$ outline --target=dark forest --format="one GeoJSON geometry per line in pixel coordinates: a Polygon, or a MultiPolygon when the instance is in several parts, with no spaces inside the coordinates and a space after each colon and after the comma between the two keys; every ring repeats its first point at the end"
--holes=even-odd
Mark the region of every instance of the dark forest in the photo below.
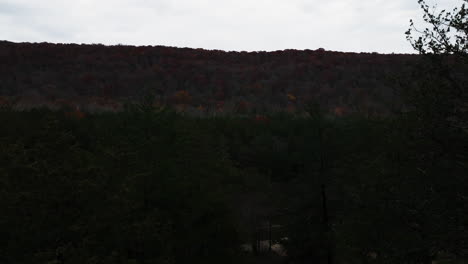
{"type": "Polygon", "coordinates": [[[171,47],[0,42],[0,248],[0,263],[89,264],[269,263],[368,264],[460,264],[468,262],[468,70],[467,10],[465,6],[437,14],[422,0],[420,4],[430,29],[420,30],[411,22],[406,38],[419,54],[348,53],[319,50],[288,50],[272,52],[234,52],[171,47]]]}

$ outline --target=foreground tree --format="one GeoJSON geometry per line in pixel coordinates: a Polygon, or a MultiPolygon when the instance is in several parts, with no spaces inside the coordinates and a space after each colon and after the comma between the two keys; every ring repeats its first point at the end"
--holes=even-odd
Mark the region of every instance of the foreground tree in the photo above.
{"type": "Polygon", "coordinates": [[[406,33],[407,39],[413,47],[417,51],[425,58],[415,75],[427,77],[417,84],[418,88],[413,90],[409,97],[412,105],[416,107],[424,117],[428,119],[446,122],[447,126],[468,133],[468,97],[466,71],[468,60],[468,10],[465,5],[468,0],[463,0],[461,6],[454,8],[452,12],[442,10],[438,12],[435,6],[431,8],[424,0],[418,0],[423,12],[423,19],[429,25],[423,30],[419,29],[410,19],[410,27],[406,33]]]}
{"type": "Polygon", "coordinates": [[[435,7],[432,8],[423,0],[418,1],[424,13],[423,18],[432,28],[426,28],[423,30],[419,30],[414,24],[413,20],[410,20],[410,27],[406,33],[407,37],[414,49],[418,51],[422,54],[426,54],[430,52],[437,54],[456,54],[466,57],[468,53],[468,43],[467,39],[468,31],[468,11],[465,5],[468,1],[468,0],[463,0],[464,3],[458,8],[454,8],[452,12],[447,12],[443,10],[438,13],[435,11],[435,7]],[[419,36],[414,36],[414,33],[418,33],[419,36]]]}
{"type": "Polygon", "coordinates": [[[467,184],[464,174],[468,168],[468,98],[466,70],[468,65],[468,11],[465,5],[468,1],[463,0],[461,5],[450,12],[443,10],[437,11],[436,7],[431,7],[423,0],[419,0],[424,20],[429,26],[422,31],[411,21],[406,35],[413,48],[421,54],[420,63],[413,73],[405,93],[410,112],[404,115],[414,121],[408,134],[412,139],[417,156],[409,157],[419,172],[410,176],[421,186],[417,196],[410,200],[412,202],[404,206],[408,212],[406,216],[413,231],[419,234],[424,242],[422,246],[429,256],[444,252],[463,260],[468,254],[466,250],[467,225],[466,190],[460,187],[467,184]]]}

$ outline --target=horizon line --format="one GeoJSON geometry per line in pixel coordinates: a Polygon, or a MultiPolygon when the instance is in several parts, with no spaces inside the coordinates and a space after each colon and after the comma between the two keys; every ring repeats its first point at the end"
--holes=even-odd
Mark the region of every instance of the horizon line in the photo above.
{"type": "Polygon", "coordinates": [[[47,41],[37,42],[25,42],[23,41],[19,42],[7,40],[0,40],[0,42],[7,42],[15,44],[41,44],[64,45],[78,45],[82,46],[89,45],[87,46],[95,45],[107,47],[117,47],[121,46],[126,47],[152,47],[150,48],[160,47],[178,49],[186,49],[206,51],[210,52],[215,51],[229,53],[246,53],[250,54],[263,53],[270,53],[281,52],[294,51],[303,52],[318,51],[336,53],[361,54],[388,55],[421,55],[417,53],[399,53],[395,52],[387,53],[383,53],[372,51],[363,51],[359,52],[353,51],[344,51],[328,50],[322,47],[315,49],[296,49],[270,50],[254,50],[250,51],[242,50],[233,50],[211,49],[204,48],[184,47],[180,46],[158,45],[140,45],[117,43],[119,44],[88,43],[62,42],[51,42],[47,41]]]}

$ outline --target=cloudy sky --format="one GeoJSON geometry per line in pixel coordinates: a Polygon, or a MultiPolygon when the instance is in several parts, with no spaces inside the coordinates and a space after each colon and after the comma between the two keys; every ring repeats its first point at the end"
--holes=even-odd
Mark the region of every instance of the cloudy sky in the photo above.
{"type": "MultiPolygon", "coordinates": [[[[404,33],[407,29],[411,18],[419,22],[422,15],[416,0],[0,0],[0,40],[19,42],[90,43],[142,45],[159,45],[211,49],[246,51],[267,51],[289,49],[312,49],[323,48],[327,50],[361,52],[400,53],[412,53],[412,48],[406,40],[404,33]]],[[[460,6],[461,0],[429,0],[428,3],[437,3],[440,8],[451,9],[456,6],[460,6]]]]}

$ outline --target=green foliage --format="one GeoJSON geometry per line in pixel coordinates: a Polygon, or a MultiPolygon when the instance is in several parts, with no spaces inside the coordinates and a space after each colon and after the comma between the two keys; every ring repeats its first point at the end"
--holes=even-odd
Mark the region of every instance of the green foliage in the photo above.
{"type": "Polygon", "coordinates": [[[113,263],[110,259],[134,259],[138,264],[165,259],[170,262],[184,263],[189,259],[213,257],[206,252],[217,252],[224,256],[237,248],[235,231],[225,207],[225,194],[220,190],[222,182],[228,182],[234,171],[227,162],[219,159],[217,146],[203,131],[184,122],[172,119],[168,113],[127,112],[119,117],[111,114],[99,115],[83,121],[69,120],[57,113],[43,110],[28,113],[2,112],[2,119],[6,122],[16,120],[1,133],[2,159],[1,170],[2,210],[1,233],[5,235],[6,243],[0,252],[4,263],[19,263],[57,261],[113,263]]]}
{"type": "Polygon", "coordinates": [[[311,108],[311,115],[304,118],[283,114],[271,115],[262,120],[234,117],[193,118],[148,105],[129,106],[125,112],[91,114],[82,119],[71,118],[64,113],[42,109],[25,112],[0,110],[0,120],[7,125],[0,130],[0,235],[0,263],[230,263],[243,262],[239,249],[241,244],[250,241],[256,226],[268,221],[282,227],[276,238],[289,237],[283,241],[291,261],[312,261],[325,264],[330,253],[337,262],[421,263],[443,252],[453,259],[466,257],[467,216],[465,178],[467,159],[458,156],[468,144],[467,138],[463,134],[443,139],[454,148],[447,156],[435,151],[439,146],[427,137],[421,137],[417,114],[410,113],[390,118],[371,118],[359,116],[331,117],[311,108]]]}

